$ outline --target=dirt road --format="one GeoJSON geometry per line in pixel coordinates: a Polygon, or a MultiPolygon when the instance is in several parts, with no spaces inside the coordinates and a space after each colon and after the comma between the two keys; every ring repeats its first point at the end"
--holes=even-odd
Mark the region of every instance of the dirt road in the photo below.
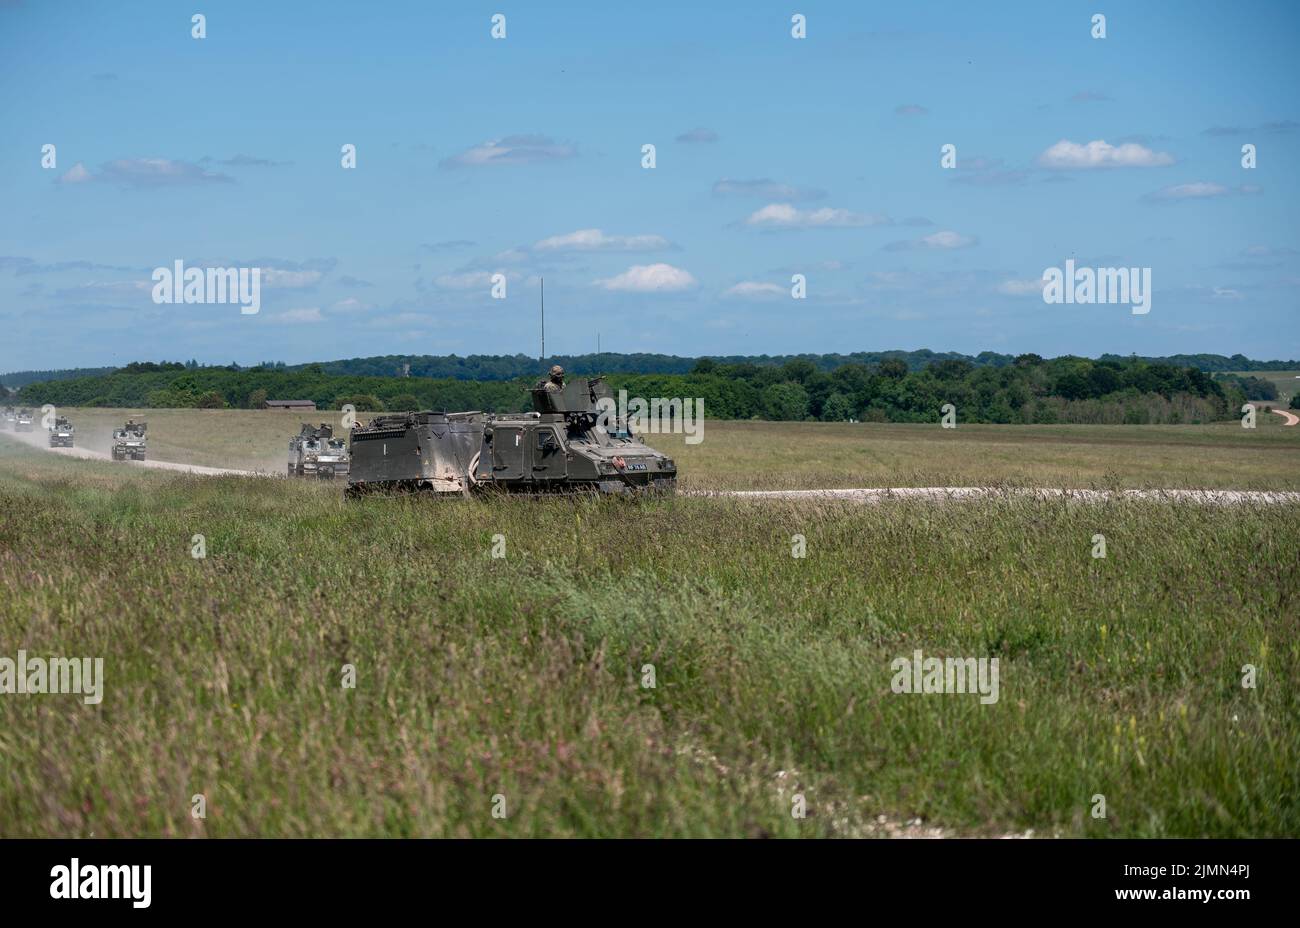
{"type": "MultiPolygon", "coordinates": [[[[1061,499],[1090,503],[1105,502],[1116,498],[1187,502],[1214,505],[1300,503],[1300,491],[1263,491],[1156,489],[1116,491],[1044,488],[938,487],[902,487],[811,490],[723,491],[686,490],[680,495],[691,497],[720,497],[753,500],[769,499],[819,501],[833,500],[866,503],[877,503],[906,499],[922,499],[937,502],[964,500],[993,500],[1015,498],[1061,499]]],[[[256,471],[183,464],[154,460],[141,462],[125,462],[132,466],[205,475],[227,475],[257,477],[283,476],[256,471]]],[[[0,437],[14,439],[55,454],[94,460],[112,460],[109,453],[83,448],[49,448],[45,432],[35,431],[30,433],[1,432],[0,437]]]]}
{"type": "MultiPolygon", "coordinates": [[[[14,440],[56,454],[77,458],[97,460],[112,460],[111,453],[80,447],[66,448],[62,447],[54,448],[48,446],[48,435],[45,431],[38,430],[31,432],[17,432],[7,431],[0,433],[0,437],[14,440]]],[[[205,475],[269,476],[255,471],[182,464],[147,459],[143,461],[129,461],[125,463],[132,466],[205,475]]]]}

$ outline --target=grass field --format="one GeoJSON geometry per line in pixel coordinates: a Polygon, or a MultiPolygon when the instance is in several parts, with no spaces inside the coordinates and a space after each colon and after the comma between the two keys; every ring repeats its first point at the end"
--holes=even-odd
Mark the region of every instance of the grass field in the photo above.
{"type": "MultiPolygon", "coordinates": [[[[1300,489],[1300,427],[1284,427],[1280,416],[1261,413],[1253,431],[1233,422],[1199,426],[1009,426],[960,424],[950,431],[935,425],[798,423],[707,421],[702,443],[688,446],[681,435],[650,435],[648,442],[678,460],[683,487],[690,489],[800,489],[905,486],[1010,485],[1068,487],[1300,489]]],[[[149,419],[149,457],[173,462],[283,473],[289,437],[299,431],[300,416],[278,412],[231,410],[148,410],[68,409],[80,446],[108,451],[111,430],[130,416],[149,419]]],[[[318,411],[309,420],[339,425],[338,412],[318,411]]]]}
{"type": "MultiPolygon", "coordinates": [[[[57,456],[0,439],[0,655],[103,656],[104,701],[91,707],[74,695],[0,695],[0,836],[27,835],[512,835],[854,836],[905,833],[1125,836],[1300,834],[1300,506],[1213,506],[1131,501],[1086,506],[1011,497],[999,502],[868,506],[682,498],[654,501],[369,499],[344,503],[336,487],[278,479],[199,477],[57,456]],[[892,693],[893,659],[924,655],[999,658],[1000,698],[892,693]],[[794,795],[806,797],[808,818],[791,817],[794,795]],[[807,557],[791,557],[794,534],[806,536],[807,557]],[[195,794],[206,797],[206,820],[190,815],[195,794]],[[191,557],[194,534],[206,536],[206,558],[191,557]],[[1241,687],[1245,664],[1257,667],[1257,686],[1241,687]],[[1107,557],[1091,556],[1096,533],[1106,535],[1107,557]],[[356,688],[341,686],[345,664],[356,666],[356,688]],[[1106,818],[1094,818],[1095,795],[1105,796],[1106,818]],[[492,558],[494,536],[504,536],[505,557],[492,558]]],[[[656,436],[695,487],[1025,484],[1297,488],[1300,429],[1219,427],[1124,428],[831,426],[709,423],[704,444],[690,449],[656,436]]],[[[287,440],[297,421],[259,424],[259,413],[150,412],[151,452],[175,448],[202,464],[248,465],[225,455],[287,440]],[[207,422],[249,424],[230,445],[207,422]]]]}

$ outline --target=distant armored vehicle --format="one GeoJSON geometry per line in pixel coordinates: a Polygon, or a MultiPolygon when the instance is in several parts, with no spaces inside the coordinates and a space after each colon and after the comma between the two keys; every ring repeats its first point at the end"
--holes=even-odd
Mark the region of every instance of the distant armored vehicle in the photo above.
{"type": "Polygon", "coordinates": [[[33,431],[33,412],[29,409],[25,408],[19,410],[16,416],[15,431],[22,432],[28,432],[33,431]]]}
{"type": "Polygon", "coordinates": [[[344,440],[333,436],[332,426],[323,422],[318,428],[303,422],[299,434],[289,440],[288,476],[313,476],[324,479],[348,475],[350,456],[344,440]]]}
{"type": "Polygon", "coordinates": [[[317,477],[323,479],[332,479],[336,477],[346,477],[350,471],[350,453],[344,438],[326,437],[323,441],[317,461],[317,477]]]}
{"type": "Polygon", "coordinates": [[[16,424],[16,412],[13,406],[8,406],[4,408],[2,420],[3,426],[7,428],[15,428],[16,424]]]}
{"type": "Polygon", "coordinates": [[[68,419],[63,416],[58,416],[53,426],[50,427],[49,447],[74,447],[74,428],[68,419]]]}
{"type": "Polygon", "coordinates": [[[583,492],[616,493],[675,490],[677,468],[672,460],[649,447],[622,421],[608,422],[608,410],[614,408],[612,392],[602,378],[578,380],[563,386],[545,380],[532,389],[533,413],[491,415],[476,411],[452,413],[422,412],[380,416],[351,431],[352,466],[346,495],[354,496],[373,491],[426,491],[463,494],[490,490],[531,493],[583,492]]]}
{"type": "Polygon", "coordinates": [[[143,421],[139,422],[128,419],[124,427],[113,430],[112,441],[112,459],[117,460],[145,460],[146,454],[146,441],[147,423],[143,421]]]}

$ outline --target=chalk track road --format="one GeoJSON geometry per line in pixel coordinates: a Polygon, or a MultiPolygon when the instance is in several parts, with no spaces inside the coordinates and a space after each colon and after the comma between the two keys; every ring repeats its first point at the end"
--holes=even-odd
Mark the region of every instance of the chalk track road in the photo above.
{"type": "MultiPolygon", "coordinates": [[[[1300,491],[1271,491],[1163,489],[1094,490],[1090,489],[970,487],[886,487],[881,488],[758,490],[684,490],[679,495],[691,497],[715,497],[747,500],[834,501],[873,503],[917,499],[935,502],[992,500],[1013,497],[1067,500],[1088,503],[1098,503],[1116,499],[1134,499],[1220,505],[1263,505],[1300,503],[1300,491]]],[[[148,459],[143,461],[125,463],[132,466],[209,476],[284,477],[278,473],[187,464],[148,459]]],[[[4,437],[56,454],[91,460],[112,460],[109,453],[81,447],[50,448],[43,433],[2,433],[4,437]]]]}

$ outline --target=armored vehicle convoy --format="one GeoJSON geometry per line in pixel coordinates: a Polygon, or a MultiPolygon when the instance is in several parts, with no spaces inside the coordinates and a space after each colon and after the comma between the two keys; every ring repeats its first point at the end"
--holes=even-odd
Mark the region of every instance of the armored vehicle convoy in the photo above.
{"type": "Polygon", "coordinates": [[[317,477],[321,479],[332,479],[336,477],[346,477],[350,471],[350,455],[345,439],[332,437],[332,429],[330,430],[331,437],[324,438],[317,461],[317,477]]]}
{"type": "Polygon", "coordinates": [[[55,423],[50,427],[49,447],[73,447],[74,443],[73,435],[74,428],[66,416],[57,416],[55,423]]]}
{"type": "Polygon", "coordinates": [[[674,491],[677,471],[674,462],[633,435],[627,422],[611,421],[614,398],[603,378],[577,380],[564,386],[540,384],[532,390],[533,412],[495,415],[475,411],[452,413],[423,412],[381,416],[351,430],[351,471],[346,492],[351,497],[374,491],[424,491],[463,494],[492,490],[525,493],[674,491]]]}
{"type": "Polygon", "coordinates": [[[145,460],[146,454],[146,440],[147,424],[144,420],[139,422],[129,419],[122,428],[114,429],[112,436],[112,460],[145,460]]]}
{"type": "Polygon", "coordinates": [[[350,456],[344,439],[334,437],[332,426],[322,422],[318,428],[307,423],[303,423],[299,433],[289,440],[288,476],[312,476],[325,479],[348,475],[350,456]]]}
{"type": "Polygon", "coordinates": [[[29,409],[25,408],[19,410],[16,416],[15,432],[28,432],[33,431],[33,412],[29,409]]]}

